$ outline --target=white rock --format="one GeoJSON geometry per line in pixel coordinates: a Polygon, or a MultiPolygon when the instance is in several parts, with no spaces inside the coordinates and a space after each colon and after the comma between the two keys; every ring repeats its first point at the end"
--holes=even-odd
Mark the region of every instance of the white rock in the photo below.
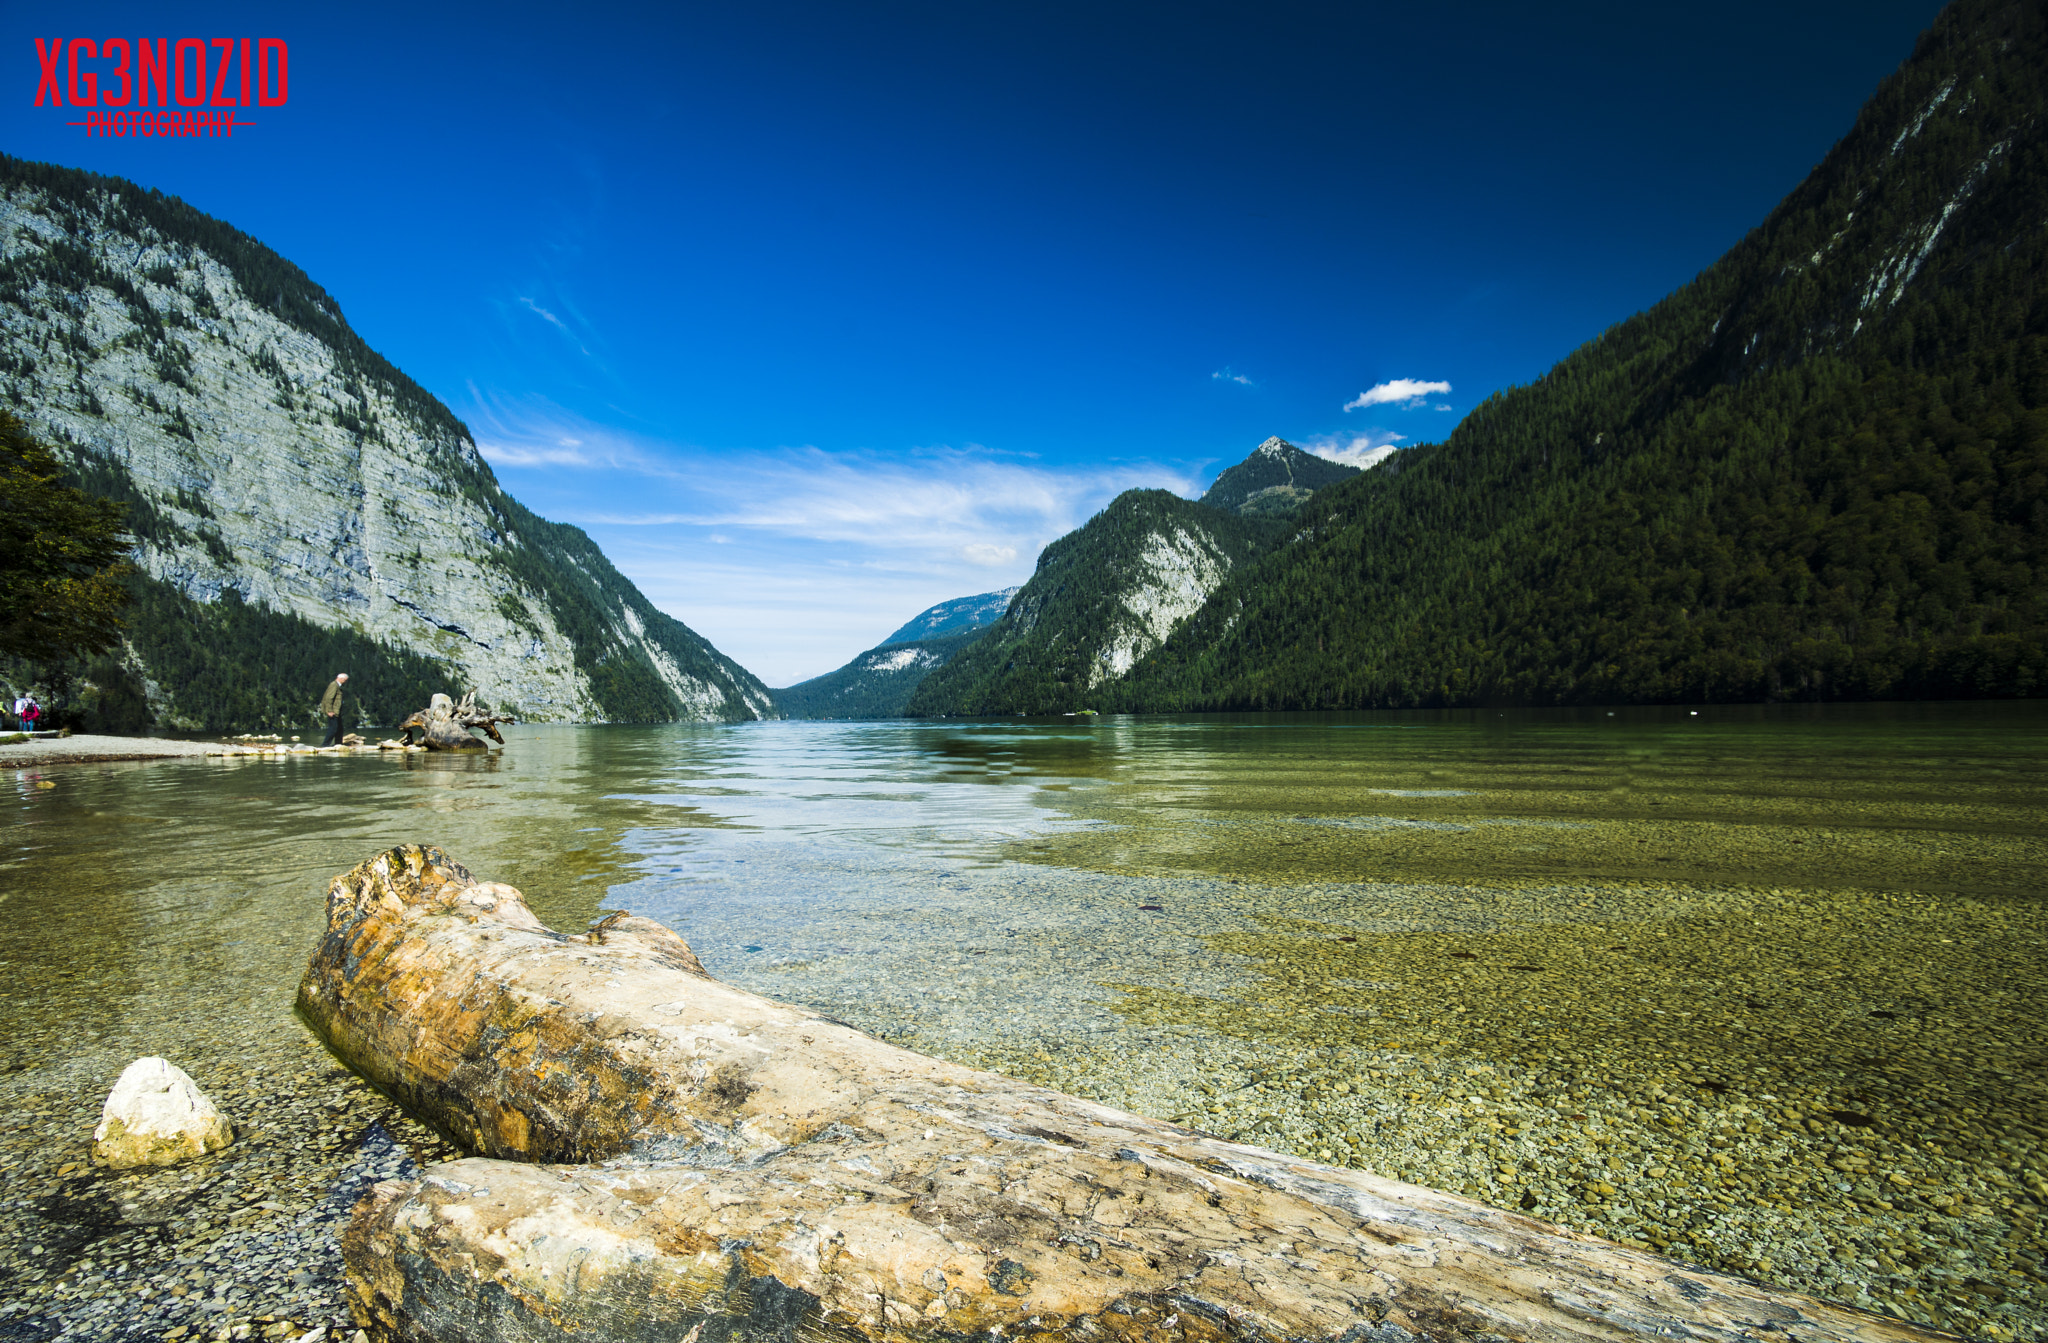
{"type": "Polygon", "coordinates": [[[116,1168],[170,1164],[225,1147],[232,1141],[232,1130],[213,1103],[187,1074],[161,1057],[141,1057],[123,1071],[104,1107],[101,1122],[95,1131],[93,1157],[97,1163],[116,1168]]]}

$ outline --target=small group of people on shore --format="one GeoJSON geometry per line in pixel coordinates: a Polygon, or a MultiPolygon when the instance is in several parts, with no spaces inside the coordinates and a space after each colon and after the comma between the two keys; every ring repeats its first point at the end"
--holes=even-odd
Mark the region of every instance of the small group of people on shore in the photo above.
{"type": "Polygon", "coordinates": [[[14,700],[12,712],[17,730],[24,732],[34,732],[42,729],[45,711],[32,694],[23,694],[14,700]]]}

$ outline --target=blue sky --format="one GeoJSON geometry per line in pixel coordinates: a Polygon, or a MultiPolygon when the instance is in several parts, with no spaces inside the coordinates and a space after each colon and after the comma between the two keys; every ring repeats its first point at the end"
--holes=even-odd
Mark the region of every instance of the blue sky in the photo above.
{"type": "Polygon", "coordinates": [[[584,526],[648,595],[774,686],[828,671],[935,601],[1023,582],[1041,547],[1134,485],[1193,493],[1271,434],[1333,454],[1439,439],[1487,393],[1536,378],[1572,348],[1686,281],[1742,236],[1818,161],[1940,8],[1927,0],[1633,5],[786,4],[767,2],[578,10],[549,7],[10,6],[0,19],[17,74],[0,125],[8,152],[125,176],[183,197],[274,246],[336,295],[356,330],[465,418],[512,493],[543,515],[584,526]],[[59,109],[33,107],[36,37],[219,37],[284,37],[291,48],[290,100],[229,140],[86,139],[59,109]]]}

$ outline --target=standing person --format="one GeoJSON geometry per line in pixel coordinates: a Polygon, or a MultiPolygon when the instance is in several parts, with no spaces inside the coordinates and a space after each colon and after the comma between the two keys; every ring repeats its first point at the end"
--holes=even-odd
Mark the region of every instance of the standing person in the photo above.
{"type": "Polygon", "coordinates": [[[19,714],[23,731],[33,732],[39,729],[41,717],[41,707],[32,694],[24,697],[23,706],[19,714]]]}
{"type": "Polygon", "coordinates": [[[328,718],[328,731],[322,746],[332,746],[340,743],[342,732],[341,726],[342,688],[349,678],[347,673],[338,673],[325,689],[320,704],[321,712],[328,718]]]}
{"type": "Polygon", "coordinates": [[[26,721],[24,717],[29,700],[25,694],[17,697],[13,703],[12,712],[18,729],[23,728],[26,721]]]}

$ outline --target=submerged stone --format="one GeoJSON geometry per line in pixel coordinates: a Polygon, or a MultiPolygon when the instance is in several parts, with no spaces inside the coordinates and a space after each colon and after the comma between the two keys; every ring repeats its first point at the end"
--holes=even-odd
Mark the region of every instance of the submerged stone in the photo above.
{"type": "Polygon", "coordinates": [[[232,1128],[189,1075],[159,1056],[138,1059],[124,1070],[108,1098],[94,1135],[93,1158],[99,1164],[118,1169],[168,1165],[226,1147],[233,1139],[232,1128]]]}

